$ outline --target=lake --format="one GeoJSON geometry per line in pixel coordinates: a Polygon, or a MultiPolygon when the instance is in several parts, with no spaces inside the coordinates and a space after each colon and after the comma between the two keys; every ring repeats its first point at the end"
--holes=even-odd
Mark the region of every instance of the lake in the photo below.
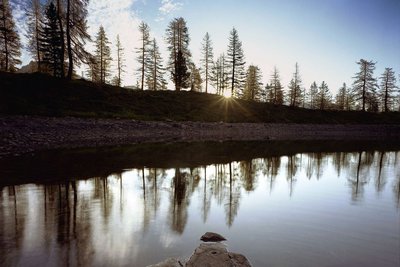
{"type": "Polygon", "coordinates": [[[123,147],[40,152],[36,154],[0,159],[0,266],[144,266],[157,263],[169,257],[187,258],[200,243],[199,237],[207,231],[217,232],[227,238],[226,243],[230,251],[244,254],[254,266],[400,266],[400,146],[395,143],[388,144],[365,142],[230,142],[147,144],[123,147]]]}

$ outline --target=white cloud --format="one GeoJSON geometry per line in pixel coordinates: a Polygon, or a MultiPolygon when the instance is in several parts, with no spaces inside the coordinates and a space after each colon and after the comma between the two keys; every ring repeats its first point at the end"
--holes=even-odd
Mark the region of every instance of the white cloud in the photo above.
{"type": "Polygon", "coordinates": [[[165,15],[180,9],[183,5],[183,3],[174,1],[175,0],[161,0],[161,6],[159,7],[159,11],[163,14],[165,15]]]}
{"type": "MultiPolygon", "coordinates": [[[[117,1],[113,0],[97,0],[95,1],[90,1],[88,8],[88,19],[89,33],[94,41],[100,26],[102,25],[111,44],[111,49],[113,54],[113,58],[116,58],[115,51],[116,36],[119,34],[122,45],[124,49],[125,59],[125,71],[123,82],[124,85],[131,85],[136,83],[134,70],[136,67],[134,48],[139,46],[138,39],[138,27],[140,20],[131,7],[136,0],[121,0],[117,1]]],[[[94,52],[94,43],[88,46],[89,51],[94,52]]],[[[111,66],[115,70],[115,64],[111,66]]]]}

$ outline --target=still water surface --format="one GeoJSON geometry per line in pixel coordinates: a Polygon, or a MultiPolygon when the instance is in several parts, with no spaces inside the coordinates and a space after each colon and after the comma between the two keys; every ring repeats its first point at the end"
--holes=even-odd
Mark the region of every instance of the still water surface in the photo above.
{"type": "Polygon", "coordinates": [[[188,257],[199,243],[199,237],[206,231],[218,232],[227,238],[228,249],[246,255],[254,266],[400,266],[400,152],[363,152],[299,153],[204,165],[195,167],[157,168],[149,167],[126,169],[105,177],[66,180],[42,184],[38,182],[27,184],[0,186],[0,266],[144,266],[156,263],[170,257],[188,257]]]}

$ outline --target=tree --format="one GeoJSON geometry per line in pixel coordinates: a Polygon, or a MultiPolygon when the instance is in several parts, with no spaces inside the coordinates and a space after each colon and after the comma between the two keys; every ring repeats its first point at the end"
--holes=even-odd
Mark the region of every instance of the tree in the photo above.
{"type": "Polygon", "coordinates": [[[137,70],[140,72],[140,89],[144,91],[144,85],[145,77],[148,71],[147,67],[148,67],[150,59],[149,60],[150,53],[149,55],[150,49],[150,30],[149,26],[145,22],[141,22],[139,25],[140,39],[140,47],[136,49],[136,53],[138,54],[137,60],[140,66],[141,67],[137,70]]]}
{"type": "Polygon", "coordinates": [[[314,81],[311,85],[308,93],[309,107],[311,109],[315,109],[317,108],[318,96],[318,86],[316,82],[314,81]]]}
{"type": "Polygon", "coordinates": [[[120,41],[119,35],[117,35],[116,42],[117,61],[117,75],[115,78],[115,83],[113,83],[117,86],[121,86],[122,80],[121,75],[125,72],[124,69],[125,66],[124,61],[125,63],[124,54],[124,49],[120,41]]]}
{"type": "Polygon", "coordinates": [[[187,62],[188,64],[191,60],[191,54],[188,47],[190,39],[186,22],[183,18],[175,18],[170,22],[166,31],[166,36],[167,48],[170,54],[169,59],[169,67],[171,75],[171,78],[175,85],[175,90],[179,91],[183,88],[187,88],[189,85],[189,75],[186,75],[187,69],[187,65],[183,66],[182,64],[187,62]]]}
{"type": "Polygon", "coordinates": [[[302,98],[303,96],[301,86],[302,81],[299,72],[299,67],[297,62],[295,65],[295,72],[293,73],[293,77],[290,82],[288,88],[289,88],[289,92],[288,97],[289,97],[288,101],[290,106],[293,107],[299,107],[302,102],[302,98]]]}
{"type": "Polygon", "coordinates": [[[189,87],[190,79],[190,74],[187,69],[186,60],[181,50],[179,50],[177,54],[177,59],[174,72],[172,72],[172,76],[174,77],[174,82],[177,89],[178,87],[180,92],[180,88],[187,88],[189,87]]]}
{"type": "Polygon", "coordinates": [[[39,0],[30,0],[26,11],[27,27],[27,32],[26,36],[28,40],[27,48],[30,53],[37,63],[37,70],[41,73],[41,65],[42,55],[40,50],[41,44],[40,37],[40,33],[42,30],[41,24],[42,18],[42,6],[39,0]]]}
{"type": "Polygon", "coordinates": [[[43,55],[42,63],[51,71],[55,77],[63,77],[64,70],[63,54],[62,45],[63,41],[61,33],[61,29],[59,27],[58,19],[57,10],[53,2],[50,2],[45,11],[45,15],[43,23],[42,30],[39,36],[39,41],[40,45],[39,49],[39,53],[43,55]]]}
{"type": "Polygon", "coordinates": [[[97,67],[97,69],[99,72],[98,76],[99,78],[99,82],[103,84],[106,83],[106,79],[110,76],[110,70],[111,54],[110,45],[109,47],[110,42],[109,42],[104,30],[103,26],[100,26],[99,31],[97,34],[95,44],[96,42],[96,48],[95,55],[97,67]]]}
{"type": "Polygon", "coordinates": [[[266,85],[267,95],[267,101],[270,103],[277,105],[282,105],[284,99],[283,86],[281,85],[279,72],[275,66],[274,69],[271,75],[270,83],[266,85]]]}
{"type": "Polygon", "coordinates": [[[150,56],[149,67],[149,71],[146,78],[147,82],[147,86],[149,90],[153,90],[166,89],[166,86],[167,82],[166,82],[164,77],[165,73],[165,70],[163,66],[161,54],[159,50],[159,48],[157,44],[156,39],[152,39],[151,46],[149,52],[150,56]]]}
{"type": "Polygon", "coordinates": [[[190,69],[190,87],[191,91],[201,92],[202,88],[202,80],[200,72],[200,69],[195,66],[195,64],[191,63],[190,65],[189,63],[190,69]]]}
{"type": "Polygon", "coordinates": [[[245,88],[244,90],[243,99],[248,100],[254,100],[261,101],[263,100],[262,93],[263,95],[262,85],[262,81],[261,83],[262,77],[261,72],[258,66],[250,65],[247,70],[245,88]]]}
{"type": "Polygon", "coordinates": [[[356,101],[361,101],[362,111],[366,111],[367,97],[371,98],[375,94],[377,85],[377,81],[373,76],[373,71],[374,73],[376,63],[371,61],[367,61],[361,58],[360,61],[356,62],[360,67],[360,71],[355,74],[353,85],[353,90],[356,101]]]}
{"type": "Polygon", "coordinates": [[[226,58],[224,54],[221,54],[217,60],[214,64],[212,68],[212,74],[210,78],[211,81],[216,89],[218,95],[225,95],[225,91],[228,87],[228,72],[227,67],[226,58]]]}
{"type": "Polygon", "coordinates": [[[394,102],[394,95],[395,91],[398,87],[396,85],[396,80],[395,73],[392,68],[385,68],[385,70],[381,77],[380,76],[381,83],[379,95],[380,101],[383,105],[382,111],[386,112],[390,111],[393,106],[394,102]]]}
{"type": "Polygon", "coordinates": [[[348,107],[348,91],[346,83],[343,83],[343,87],[339,88],[337,95],[336,93],[335,102],[336,108],[339,110],[346,110],[346,107],[348,107]]]}
{"type": "Polygon", "coordinates": [[[332,97],[327,84],[326,84],[324,80],[321,84],[320,88],[319,86],[318,97],[318,106],[320,110],[324,110],[328,108],[331,102],[332,97]]]}
{"type": "Polygon", "coordinates": [[[87,32],[87,22],[86,18],[88,13],[87,8],[89,0],[66,0],[66,14],[65,18],[66,22],[66,32],[65,32],[67,44],[68,64],[69,62],[68,69],[67,78],[72,79],[73,72],[74,68],[74,64],[79,66],[80,62],[88,62],[90,55],[85,49],[86,41],[90,41],[90,36],[87,32]]]}
{"type": "Polygon", "coordinates": [[[202,74],[204,75],[205,87],[205,92],[208,93],[208,86],[210,75],[211,70],[213,63],[213,51],[212,44],[209,33],[207,32],[203,39],[202,47],[201,52],[201,59],[200,59],[202,67],[202,74]]]}
{"type": "Polygon", "coordinates": [[[227,60],[229,72],[229,76],[228,77],[230,81],[231,89],[231,97],[243,95],[243,87],[245,80],[246,75],[244,69],[245,62],[244,60],[244,56],[242,48],[242,44],[239,38],[237,30],[234,27],[230,33],[227,55],[227,60]]]}
{"type": "Polygon", "coordinates": [[[8,0],[1,0],[0,5],[0,70],[14,72],[17,70],[17,65],[22,64],[19,58],[21,54],[20,51],[21,45],[19,36],[17,32],[13,17],[11,8],[8,0]]]}

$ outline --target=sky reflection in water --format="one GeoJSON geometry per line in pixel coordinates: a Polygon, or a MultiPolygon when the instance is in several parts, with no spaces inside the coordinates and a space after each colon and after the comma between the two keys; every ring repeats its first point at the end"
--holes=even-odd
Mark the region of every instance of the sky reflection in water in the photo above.
{"type": "Polygon", "coordinates": [[[230,250],[245,254],[255,266],[399,266],[400,246],[399,212],[400,208],[400,157],[398,152],[359,152],[355,153],[312,153],[273,157],[190,168],[161,169],[157,168],[130,169],[109,176],[49,184],[25,184],[0,188],[0,248],[0,265],[5,266],[143,266],[156,263],[168,257],[188,257],[198,244],[200,236],[207,231],[215,231],[225,236],[230,250]]]}

